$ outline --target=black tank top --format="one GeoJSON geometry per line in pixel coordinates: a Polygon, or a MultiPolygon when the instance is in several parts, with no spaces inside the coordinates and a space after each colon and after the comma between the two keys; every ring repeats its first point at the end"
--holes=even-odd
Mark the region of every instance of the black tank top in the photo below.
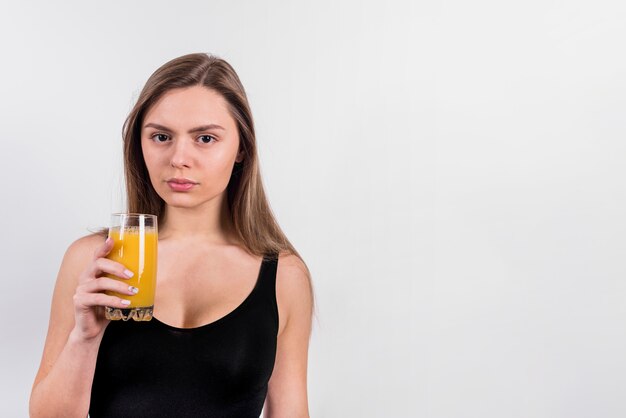
{"type": "Polygon", "coordinates": [[[91,394],[89,414],[91,418],[117,417],[152,418],[165,417],[258,418],[262,410],[275,360],[278,328],[278,311],[275,291],[277,256],[264,256],[254,289],[234,311],[211,323],[195,328],[178,328],[167,325],[154,318],[150,322],[111,321],[105,330],[98,354],[91,394]]]}

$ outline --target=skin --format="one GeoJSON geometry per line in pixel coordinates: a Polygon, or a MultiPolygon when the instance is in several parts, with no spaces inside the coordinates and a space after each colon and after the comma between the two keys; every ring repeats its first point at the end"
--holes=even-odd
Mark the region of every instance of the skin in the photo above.
{"type": "MultiPolygon", "coordinates": [[[[153,187],[166,203],[165,215],[159,221],[159,254],[154,316],[163,322],[179,328],[195,327],[215,321],[238,307],[253,288],[262,259],[248,253],[235,238],[226,203],[226,189],[235,161],[243,161],[236,124],[228,111],[226,102],[218,93],[200,86],[170,90],[145,114],[141,135],[142,150],[153,187]],[[198,183],[189,192],[173,191],[166,181],[173,177],[185,177],[198,183]],[[190,133],[190,129],[210,124],[221,126],[190,133]]],[[[73,242],[66,252],[58,275],[53,297],[50,321],[41,364],[33,386],[30,405],[31,417],[64,416],[86,417],[98,346],[108,322],[103,316],[103,305],[124,307],[123,299],[105,295],[103,290],[113,290],[123,295],[132,293],[124,282],[101,277],[106,272],[122,278],[125,266],[105,258],[113,245],[96,235],[90,235],[73,242]]],[[[269,418],[293,418],[308,417],[307,382],[308,345],[311,331],[311,310],[312,300],[304,265],[295,255],[280,254],[276,282],[279,322],[276,361],[269,384],[264,417],[269,418]]]]}

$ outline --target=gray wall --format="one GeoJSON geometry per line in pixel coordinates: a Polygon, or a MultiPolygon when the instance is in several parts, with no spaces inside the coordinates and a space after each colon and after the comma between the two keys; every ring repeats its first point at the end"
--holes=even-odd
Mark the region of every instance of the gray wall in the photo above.
{"type": "Polygon", "coordinates": [[[270,201],[280,223],[312,269],[318,305],[309,357],[309,398],[312,417],[564,417],[626,417],[626,338],[625,223],[626,189],[624,181],[626,86],[624,48],[626,10],[623,2],[373,1],[305,2],[188,1],[172,6],[166,1],[107,2],[96,5],[77,1],[4,3],[0,6],[2,183],[1,248],[4,302],[0,304],[0,400],[6,417],[26,417],[29,392],[43,349],[53,285],[65,249],[75,239],[108,222],[110,212],[122,210],[121,126],[146,78],[165,61],[188,52],[212,52],[228,60],[238,72],[248,92],[257,125],[262,170],[270,201]]]}

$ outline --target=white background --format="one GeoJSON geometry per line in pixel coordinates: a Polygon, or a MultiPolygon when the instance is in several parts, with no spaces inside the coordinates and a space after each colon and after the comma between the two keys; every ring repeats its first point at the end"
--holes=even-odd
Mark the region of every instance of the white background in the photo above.
{"type": "Polygon", "coordinates": [[[169,59],[191,52],[212,52],[231,62],[245,85],[256,121],[262,172],[272,207],[279,221],[312,270],[318,306],[309,356],[309,396],[311,417],[496,417],[626,417],[626,349],[625,212],[626,8],[621,1],[354,1],[254,1],[3,2],[0,8],[0,85],[2,302],[0,306],[0,402],[3,417],[26,417],[28,398],[43,347],[53,286],[64,251],[72,241],[107,223],[111,212],[122,210],[121,127],[148,75],[169,59]]]}

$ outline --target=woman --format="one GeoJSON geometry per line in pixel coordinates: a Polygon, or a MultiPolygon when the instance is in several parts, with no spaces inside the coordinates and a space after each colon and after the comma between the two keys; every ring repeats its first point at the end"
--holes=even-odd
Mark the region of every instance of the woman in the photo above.
{"type": "Polygon", "coordinates": [[[49,327],[40,367],[31,392],[30,411],[32,417],[143,417],[258,417],[265,404],[265,417],[308,417],[307,384],[307,358],[313,308],[313,292],[308,268],[275,221],[268,204],[261,181],[253,121],[243,86],[232,67],[225,60],[205,54],[188,54],[166,63],[149,78],[123,127],[124,157],[129,212],[157,214],[159,221],[158,285],[152,322],[109,321],[104,318],[104,306],[126,307],[124,299],[103,293],[106,289],[128,296],[133,291],[121,281],[103,277],[107,272],[124,279],[124,265],[105,258],[113,246],[105,230],[77,239],[67,249],[59,271],[53,297],[49,327]],[[183,187],[175,183],[192,183],[183,187]]]}

